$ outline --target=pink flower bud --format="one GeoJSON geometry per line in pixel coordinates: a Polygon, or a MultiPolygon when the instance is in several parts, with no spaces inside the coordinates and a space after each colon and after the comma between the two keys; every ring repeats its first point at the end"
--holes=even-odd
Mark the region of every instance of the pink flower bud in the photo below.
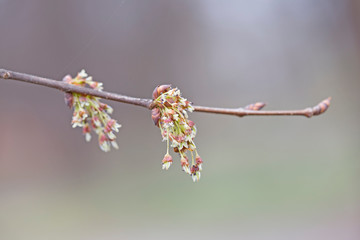
{"type": "Polygon", "coordinates": [[[96,128],[101,126],[101,124],[98,117],[97,116],[93,116],[91,122],[92,120],[92,125],[95,129],[96,128]]]}
{"type": "Polygon", "coordinates": [[[99,137],[99,143],[100,145],[104,143],[104,142],[108,140],[108,139],[105,134],[100,134],[99,137]]]}
{"type": "Polygon", "coordinates": [[[203,163],[203,162],[200,156],[198,154],[196,157],[196,164],[199,165],[203,163]]]}
{"type": "Polygon", "coordinates": [[[193,121],[189,120],[188,119],[188,123],[187,123],[189,127],[193,127],[195,124],[193,121]]]}
{"type": "Polygon", "coordinates": [[[70,83],[72,81],[72,77],[70,75],[66,75],[63,79],[62,81],[67,82],[65,83],[70,83]]]}
{"type": "Polygon", "coordinates": [[[163,163],[170,162],[174,161],[173,160],[170,154],[166,154],[163,159],[162,162],[163,163]]]}
{"type": "Polygon", "coordinates": [[[191,174],[195,174],[198,170],[199,172],[199,167],[195,165],[194,164],[191,168],[191,174]]]}
{"type": "Polygon", "coordinates": [[[98,85],[98,82],[92,82],[90,85],[91,88],[96,89],[98,85]]]}
{"type": "Polygon", "coordinates": [[[180,163],[181,161],[181,165],[182,167],[185,166],[189,166],[189,164],[188,160],[186,156],[185,156],[181,158],[180,163]]]}
{"type": "Polygon", "coordinates": [[[106,124],[105,128],[104,129],[105,132],[108,133],[113,130],[114,124],[115,126],[116,122],[114,119],[109,119],[106,124]]]}
{"type": "Polygon", "coordinates": [[[83,134],[90,133],[90,129],[89,124],[85,124],[83,127],[83,134]]]}
{"type": "Polygon", "coordinates": [[[171,155],[167,154],[166,154],[163,159],[162,162],[162,169],[164,169],[168,170],[173,161],[171,155]]]}

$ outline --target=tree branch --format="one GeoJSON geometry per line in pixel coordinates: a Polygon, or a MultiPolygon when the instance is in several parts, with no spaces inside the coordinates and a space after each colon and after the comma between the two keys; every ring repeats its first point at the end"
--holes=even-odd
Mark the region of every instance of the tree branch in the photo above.
{"type": "MultiPolygon", "coordinates": [[[[95,89],[86,88],[69,84],[65,82],[50,79],[3,69],[0,69],[0,78],[7,80],[15,80],[44,86],[57,89],[66,92],[74,92],[82,94],[94,96],[109,100],[140,106],[150,109],[154,107],[151,99],[136,98],[115,93],[93,90],[95,89]]],[[[194,106],[195,111],[200,112],[213,113],[220,114],[235,115],[240,117],[254,115],[259,116],[292,116],[297,115],[309,117],[315,116],[324,113],[330,105],[331,98],[329,97],[314,107],[300,110],[267,111],[260,111],[266,105],[263,103],[259,103],[251,104],[243,108],[219,108],[200,106],[194,106]]]]}
{"type": "Polygon", "coordinates": [[[96,96],[104,99],[136,105],[148,108],[153,101],[149,99],[136,98],[119,94],[102,91],[95,90],[90,88],[86,88],[66,83],[66,82],[54,80],[27,74],[1,69],[0,70],[0,78],[7,80],[15,80],[44,86],[57,89],[66,92],[74,92],[82,94],[96,96]]]}

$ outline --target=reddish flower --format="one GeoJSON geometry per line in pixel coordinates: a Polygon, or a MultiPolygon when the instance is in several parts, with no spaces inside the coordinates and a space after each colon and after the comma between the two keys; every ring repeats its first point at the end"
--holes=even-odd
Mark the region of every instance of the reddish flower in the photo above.
{"type": "MultiPolygon", "coordinates": [[[[171,140],[171,147],[173,147],[175,152],[179,152],[181,156],[181,160],[180,161],[182,169],[187,173],[193,175],[191,171],[188,159],[185,153],[189,150],[191,153],[195,150],[197,158],[197,164],[195,165],[193,157],[192,156],[192,161],[197,170],[194,174],[195,174],[197,181],[200,177],[201,165],[202,161],[200,157],[198,157],[195,144],[193,141],[196,135],[196,130],[195,123],[188,119],[188,115],[187,112],[192,112],[193,108],[188,100],[182,97],[179,89],[173,88],[169,85],[162,85],[155,88],[153,95],[153,101],[154,107],[152,110],[152,118],[156,126],[160,128],[162,137],[164,141],[167,141],[167,152],[166,157],[168,155],[169,147],[169,143],[171,140]]],[[[163,165],[163,169],[168,169],[168,168],[163,165]]]]}
{"type": "MultiPolygon", "coordinates": [[[[72,118],[72,127],[82,127],[86,141],[90,141],[91,137],[91,127],[97,135],[98,134],[99,145],[102,150],[106,152],[110,150],[110,146],[117,148],[119,147],[115,141],[116,137],[114,132],[118,132],[118,130],[122,126],[109,116],[113,110],[109,105],[100,102],[99,98],[92,96],[75,93],[65,93],[65,101],[68,106],[75,109],[72,118]]],[[[83,69],[74,79],[69,75],[65,76],[63,80],[66,83],[84,87],[89,87],[101,91],[102,89],[102,83],[93,81],[92,77],[87,75],[83,69]]]]}

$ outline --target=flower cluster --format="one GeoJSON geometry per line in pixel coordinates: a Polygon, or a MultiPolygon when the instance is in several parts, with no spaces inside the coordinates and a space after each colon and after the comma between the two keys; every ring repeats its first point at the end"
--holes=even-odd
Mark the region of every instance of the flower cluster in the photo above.
{"type": "Polygon", "coordinates": [[[203,162],[200,156],[198,155],[194,141],[196,130],[195,123],[188,119],[187,111],[192,112],[194,109],[189,101],[182,97],[179,89],[173,88],[169,85],[163,85],[156,87],[153,93],[153,103],[154,107],[152,110],[152,118],[156,126],[160,128],[163,141],[167,141],[167,152],[162,161],[162,168],[168,170],[173,161],[173,160],[169,152],[169,143],[171,140],[171,147],[173,147],[175,152],[179,152],[181,166],[184,172],[192,176],[194,182],[199,180],[203,162]],[[189,150],[192,160],[190,165],[186,152],[189,150]]]}
{"type": "MultiPolygon", "coordinates": [[[[100,102],[98,97],[91,96],[77,93],[65,93],[65,102],[70,108],[74,108],[74,111],[72,119],[72,127],[82,127],[83,133],[87,142],[91,140],[91,127],[98,136],[99,145],[102,151],[108,152],[111,146],[117,149],[118,146],[115,140],[116,138],[114,132],[118,132],[118,130],[122,126],[109,116],[113,111],[112,107],[106,104],[100,102]]],[[[83,69],[74,79],[69,75],[64,77],[63,81],[74,85],[91,88],[99,91],[103,90],[102,83],[94,81],[90,75],[89,77],[83,69]]]]}

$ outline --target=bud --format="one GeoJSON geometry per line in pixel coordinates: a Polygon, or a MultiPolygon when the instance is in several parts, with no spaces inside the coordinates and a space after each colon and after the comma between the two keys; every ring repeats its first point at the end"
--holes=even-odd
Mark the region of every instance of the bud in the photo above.
{"type": "Polygon", "coordinates": [[[200,156],[198,154],[196,157],[196,164],[199,165],[203,163],[203,162],[200,156]]]}
{"type": "Polygon", "coordinates": [[[167,84],[169,85],[161,85],[156,87],[153,92],[152,97],[153,95],[153,100],[157,99],[160,95],[168,91],[171,87],[171,85],[167,84]]]}
{"type": "Polygon", "coordinates": [[[70,108],[74,107],[73,106],[73,99],[74,101],[73,96],[73,94],[71,93],[66,93],[64,94],[64,98],[66,105],[70,108]]]}
{"type": "Polygon", "coordinates": [[[247,105],[244,109],[249,110],[258,111],[262,109],[264,107],[265,107],[266,104],[262,102],[255,102],[257,103],[247,105]]]}
{"type": "Polygon", "coordinates": [[[160,112],[161,111],[157,108],[153,108],[152,111],[152,116],[151,116],[153,121],[156,126],[159,126],[159,121],[161,117],[160,112]]]}

